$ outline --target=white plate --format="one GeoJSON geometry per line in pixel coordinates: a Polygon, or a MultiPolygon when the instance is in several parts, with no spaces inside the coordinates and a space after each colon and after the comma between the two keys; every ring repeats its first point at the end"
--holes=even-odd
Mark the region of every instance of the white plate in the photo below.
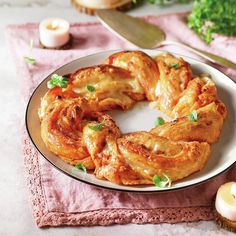
{"type": "MultiPolygon", "coordinates": [[[[160,189],[154,186],[123,186],[114,184],[104,180],[97,180],[93,174],[85,174],[79,171],[75,171],[73,167],[67,164],[48,150],[45,146],[40,135],[40,123],[37,112],[40,105],[40,98],[48,91],[47,82],[50,78],[51,74],[36,88],[29,101],[26,113],[26,124],[29,135],[36,148],[51,164],[69,176],[81,181],[104,188],[127,191],[144,192],[168,191],[187,187],[204,182],[218,175],[233,165],[236,160],[236,88],[236,84],[225,75],[216,69],[208,65],[193,59],[181,55],[184,59],[190,63],[195,74],[208,73],[212,76],[213,81],[216,83],[220,99],[226,104],[228,111],[228,116],[225,122],[219,141],[212,146],[212,152],[209,160],[203,170],[175,183],[169,188],[160,189]]],[[[127,132],[145,130],[147,131],[154,126],[154,120],[159,116],[168,118],[159,111],[149,108],[148,103],[140,102],[131,110],[127,112],[117,111],[113,111],[109,112],[112,116],[123,133],[127,132]]],[[[65,75],[73,72],[80,68],[93,65],[100,64],[110,55],[115,51],[108,51],[91,55],[73,61],[52,72],[61,75],[65,75]]],[[[152,50],[143,50],[151,56],[155,56],[160,53],[160,51],[152,50]]]]}

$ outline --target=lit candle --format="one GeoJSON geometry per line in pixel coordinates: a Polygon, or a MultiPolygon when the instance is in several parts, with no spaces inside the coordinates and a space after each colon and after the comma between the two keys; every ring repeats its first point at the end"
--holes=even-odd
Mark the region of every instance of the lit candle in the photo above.
{"type": "Polygon", "coordinates": [[[231,221],[236,221],[236,182],[230,182],[223,185],[218,189],[216,197],[215,207],[218,213],[222,216],[231,221]]]}
{"type": "Polygon", "coordinates": [[[49,18],[42,21],[39,26],[40,41],[42,44],[44,46],[48,48],[55,48],[60,47],[64,45],[68,42],[70,38],[69,29],[69,22],[66,21],[66,20],[58,18],[49,18]]]}

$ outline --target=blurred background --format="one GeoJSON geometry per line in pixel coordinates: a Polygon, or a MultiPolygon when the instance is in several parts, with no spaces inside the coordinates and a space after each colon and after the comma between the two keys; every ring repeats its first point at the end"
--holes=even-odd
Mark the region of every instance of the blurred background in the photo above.
{"type": "Polygon", "coordinates": [[[70,6],[70,1],[68,0],[35,0],[0,0],[0,5],[3,6],[28,6],[36,4],[36,5],[43,6],[53,4],[55,6],[71,7],[70,6]]]}

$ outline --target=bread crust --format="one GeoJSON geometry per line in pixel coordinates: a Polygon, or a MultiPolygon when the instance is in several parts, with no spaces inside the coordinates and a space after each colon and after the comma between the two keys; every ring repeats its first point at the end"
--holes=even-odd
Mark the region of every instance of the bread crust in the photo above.
{"type": "Polygon", "coordinates": [[[105,64],[83,68],[69,75],[68,84],[66,88],[55,87],[49,90],[42,99],[41,105],[39,109],[39,115],[41,122],[41,136],[48,149],[66,162],[72,165],[79,163],[83,164],[87,169],[92,170],[98,179],[105,179],[117,184],[129,185],[152,184],[154,175],[160,176],[167,175],[173,181],[177,181],[203,169],[210,155],[211,144],[215,143],[218,139],[225,119],[227,115],[227,109],[224,103],[218,97],[216,86],[208,75],[193,77],[190,65],[181,58],[177,58],[169,54],[162,54],[153,59],[143,52],[137,51],[123,51],[111,55],[105,60],[105,64]],[[176,119],[156,127],[147,132],[137,132],[123,135],[111,117],[103,112],[118,108],[124,110],[129,110],[136,102],[146,100],[154,102],[157,108],[176,119]],[[189,114],[196,109],[198,119],[194,120],[190,119],[189,114]],[[100,127],[94,129],[95,125],[100,127]]]}
{"type": "Polygon", "coordinates": [[[121,52],[115,53],[108,57],[105,63],[119,67],[120,67],[127,70],[131,72],[134,77],[140,84],[143,88],[147,98],[150,101],[156,100],[155,89],[159,80],[159,78],[160,74],[156,63],[155,60],[146,54],[142,52],[138,51],[123,51],[121,52]]]}
{"type": "Polygon", "coordinates": [[[203,107],[198,110],[198,119],[194,122],[190,120],[188,116],[178,118],[170,122],[165,123],[164,125],[153,128],[150,132],[158,136],[164,137],[174,141],[193,141],[206,142],[210,144],[214,143],[218,140],[223,124],[225,114],[222,115],[218,110],[221,106],[225,105],[220,101],[218,105],[215,102],[203,107]]]}
{"type": "Polygon", "coordinates": [[[98,65],[80,69],[73,73],[69,75],[69,79],[68,86],[65,88],[55,87],[49,90],[44,96],[41,101],[41,105],[39,109],[39,116],[41,120],[45,114],[48,107],[53,101],[59,98],[63,100],[64,99],[78,99],[83,98],[87,99],[88,103],[93,104],[90,106],[94,106],[94,111],[102,111],[111,110],[116,108],[120,108],[124,110],[130,109],[136,102],[144,99],[145,95],[144,91],[137,80],[132,76],[130,72],[124,69],[116,67],[112,65],[98,65]],[[90,92],[87,88],[88,84],[89,85],[94,87],[94,91],[90,92]]]}

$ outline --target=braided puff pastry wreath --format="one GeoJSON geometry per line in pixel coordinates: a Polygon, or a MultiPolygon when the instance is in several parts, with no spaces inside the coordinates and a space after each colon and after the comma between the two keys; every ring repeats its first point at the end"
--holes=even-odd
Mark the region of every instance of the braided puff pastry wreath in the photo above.
{"type": "Polygon", "coordinates": [[[95,176],[100,179],[106,179],[114,183],[128,185],[151,184],[164,178],[174,181],[180,180],[203,168],[210,155],[210,145],[218,140],[227,112],[225,105],[219,100],[214,82],[207,76],[193,76],[190,65],[181,58],[177,58],[172,55],[164,53],[153,59],[141,51],[123,51],[114,54],[105,60],[104,64],[80,69],[66,78],[61,76],[53,75],[48,84],[50,88],[42,99],[39,114],[41,122],[41,136],[48,149],[66,162],[94,172],[95,176]],[[103,112],[118,108],[125,111],[131,109],[134,104],[143,100],[151,101],[152,107],[160,110],[175,120],[165,123],[161,118],[155,128],[147,132],[138,132],[123,134],[110,116],[103,112]]]}

